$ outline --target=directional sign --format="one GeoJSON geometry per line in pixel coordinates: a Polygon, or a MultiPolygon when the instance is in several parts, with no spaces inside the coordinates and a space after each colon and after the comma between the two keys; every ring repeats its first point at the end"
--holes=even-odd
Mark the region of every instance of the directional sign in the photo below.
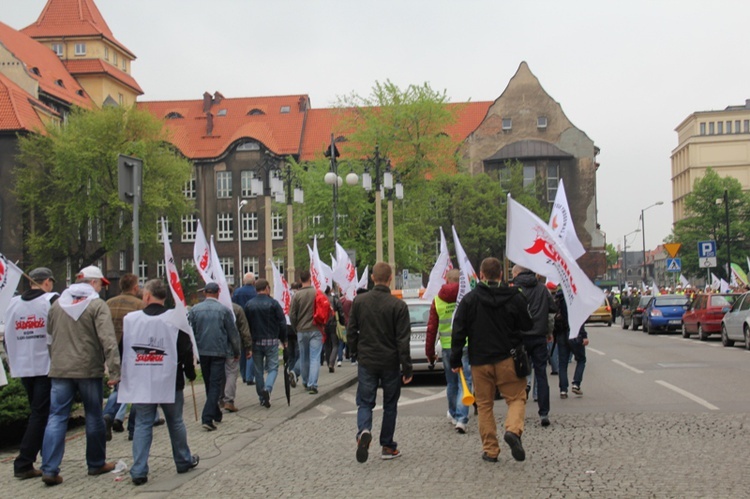
{"type": "MultiPolygon", "coordinates": [[[[698,242],[698,255],[701,259],[705,258],[716,257],[716,243],[713,239],[708,241],[704,241],[698,242]]],[[[716,266],[715,263],[711,266],[716,266]]]]}
{"type": "Polygon", "coordinates": [[[681,247],[681,243],[664,243],[664,248],[667,252],[670,257],[674,258],[677,254],[679,250],[681,247]]]}
{"type": "Polygon", "coordinates": [[[702,268],[710,268],[717,267],[717,259],[714,255],[714,257],[707,257],[703,258],[703,257],[699,258],[699,267],[702,268]]]}
{"type": "Polygon", "coordinates": [[[666,261],[667,271],[670,272],[681,272],[681,259],[679,258],[667,258],[666,261]]]}

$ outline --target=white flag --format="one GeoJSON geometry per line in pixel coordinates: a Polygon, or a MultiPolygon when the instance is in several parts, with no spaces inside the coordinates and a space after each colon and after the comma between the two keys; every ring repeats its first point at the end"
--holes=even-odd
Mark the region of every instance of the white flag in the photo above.
{"type": "Polygon", "coordinates": [[[445,281],[447,272],[453,268],[448,249],[447,244],[442,227],[440,227],[440,253],[434,266],[431,272],[427,286],[423,294],[422,299],[432,301],[438,293],[445,281]]]}
{"type": "Polygon", "coordinates": [[[333,270],[333,278],[339,285],[341,289],[341,293],[351,300],[355,296],[357,281],[356,270],[352,264],[348,254],[344,248],[336,241],[335,246],[336,250],[335,267],[333,270]]]}
{"type": "Polygon", "coordinates": [[[310,271],[312,283],[314,287],[322,292],[325,292],[326,282],[325,275],[321,260],[320,259],[317,246],[317,236],[314,239],[313,249],[308,245],[308,250],[310,258],[310,271]]]}
{"type": "Polygon", "coordinates": [[[570,211],[564,186],[563,179],[560,178],[550,218],[549,226],[552,230],[562,241],[572,256],[576,259],[580,258],[585,253],[585,249],[578,239],[570,211]]]}
{"type": "Polygon", "coordinates": [[[711,281],[710,288],[716,290],[720,288],[721,283],[719,278],[713,273],[711,273],[711,281]]]}
{"type": "Polygon", "coordinates": [[[218,283],[220,290],[218,301],[228,308],[231,313],[233,318],[236,319],[232,305],[231,297],[225,275],[215,248],[213,236],[211,236],[210,245],[211,258],[212,260],[211,267],[214,278],[214,282],[218,283]]]}
{"type": "Polygon", "coordinates": [[[4,318],[7,309],[23,274],[22,270],[16,266],[13,262],[9,261],[4,255],[0,254],[0,318],[4,318]]]}
{"type": "Polygon", "coordinates": [[[641,290],[643,294],[646,294],[648,290],[647,285],[646,287],[645,281],[641,281],[641,290]]]}
{"type": "Polygon", "coordinates": [[[508,259],[560,284],[567,305],[571,338],[577,337],[581,326],[602,303],[604,299],[604,292],[592,283],[578,265],[573,257],[547,224],[508,195],[506,250],[508,259]]]}
{"type": "Polygon", "coordinates": [[[368,285],[368,277],[369,265],[367,265],[364,270],[361,277],[358,282],[357,287],[357,289],[367,289],[368,285]]]}
{"type": "Polygon", "coordinates": [[[462,247],[454,226],[452,226],[452,231],[457,260],[460,272],[459,285],[459,289],[456,302],[457,305],[465,294],[466,294],[476,286],[477,280],[477,276],[471,264],[462,247]]]}
{"type": "Polygon", "coordinates": [[[750,275],[750,257],[747,257],[746,255],[747,266],[748,264],[748,270],[749,274],[747,275],[750,275]]]}
{"type": "Polygon", "coordinates": [[[728,293],[730,290],[730,285],[724,279],[720,279],[719,292],[722,293],[728,293]]]}
{"type": "Polygon", "coordinates": [[[680,276],[680,283],[683,288],[684,288],[689,286],[689,282],[681,273],[680,276]]]}
{"type": "Polygon", "coordinates": [[[188,313],[185,299],[178,270],[175,263],[164,220],[162,218],[162,237],[164,244],[164,252],[167,280],[175,305],[171,319],[174,325],[179,329],[187,333],[190,338],[192,343],[194,356],[198,358],[199,354],[193,330],[187,318],[188,313]]]}
{"type": "Polygon", "coordinates": [[[7,376],[4,368],[4,364],[0,361],[0,386],[4,386],[8,384],[7,376]]]}
{"type": "Polygon", "coordinates": [[[273,298],[279,303],[283,310],[286,318],[287,325],[291,325],[289,314],[291,300],[291,296],[288,284],[286,280],[280,272],[278,268],[270,258],[269,263],[271,264],[273,275],[273,298]]]}
{"type": "Polygon", "coordinates": [[[193,252],[194,262],[198,271],[205,283],[212,282],[216,282],[213,274],[211,252],[202,227],[200,220],[198,220],[193,252]]]}

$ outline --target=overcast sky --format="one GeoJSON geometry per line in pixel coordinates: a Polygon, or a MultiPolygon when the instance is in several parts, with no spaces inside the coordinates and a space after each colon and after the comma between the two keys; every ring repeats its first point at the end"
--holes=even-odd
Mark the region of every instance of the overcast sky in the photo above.
{"type": "MultiPolygon", "coordinates": [[[[676,126],[692,112],[743,104],[750,95],[750,65],[747,55],[750,2],[737,0],[610,1],[432,0],[329,1],[303,0],[262,1],[242,0],[94,0],[117,39],[138,56],[131,71],[145,92],[141,100],[200,99],[204,91],[219,91],[227,97],[309,94],[313,107],[330,107],[341,94],[368,94],[375,81],[390,80],[402,87],[427,82],[436,90],[445,90],[452,101],[492,101],[499,97],[521,62],[525,60],[548,93],[559,102],[569,119],[600,147],[598,181],[598,219],[609,243],[622,246],[623,235],[639,227],[640,210],[660,200],[665,204],[646,211],[646,247],[653,248],[670,233],[672,221],[670,152],[677,146],[676,126]]],[[[0,20],[18,30],[34,22],[47,0],[0,0],[0,20]]],[[[641,250],[641,234],[628,237],[632,249],[641,250]]]]}

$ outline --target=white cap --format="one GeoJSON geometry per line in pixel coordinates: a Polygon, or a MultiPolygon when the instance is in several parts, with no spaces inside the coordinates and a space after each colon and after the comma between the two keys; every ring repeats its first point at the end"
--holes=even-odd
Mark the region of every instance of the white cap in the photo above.
{"type": "Polygon", "coordinates": [[[89,266],[80,270],[76,277],[79,279],[101,279],[104,285],[108,285],[111,283],[103,275],[101,271],[102,270],[95,266],[89,266]]]}

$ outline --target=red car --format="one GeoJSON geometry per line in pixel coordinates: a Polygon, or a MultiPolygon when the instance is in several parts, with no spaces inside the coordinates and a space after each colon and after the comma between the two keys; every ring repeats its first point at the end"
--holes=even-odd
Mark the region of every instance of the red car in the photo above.
{"type": "Polygon", "coordinates": [[[682,337],[689,338],[691,334],[698,334],[701,341],[707,341],[709,334],[721,334],[721,322],[725,313],[728,312],[734,302],[741,294],[697,294],[691,303],[689,308],[684,314],[682,318],[682,337]]]}

